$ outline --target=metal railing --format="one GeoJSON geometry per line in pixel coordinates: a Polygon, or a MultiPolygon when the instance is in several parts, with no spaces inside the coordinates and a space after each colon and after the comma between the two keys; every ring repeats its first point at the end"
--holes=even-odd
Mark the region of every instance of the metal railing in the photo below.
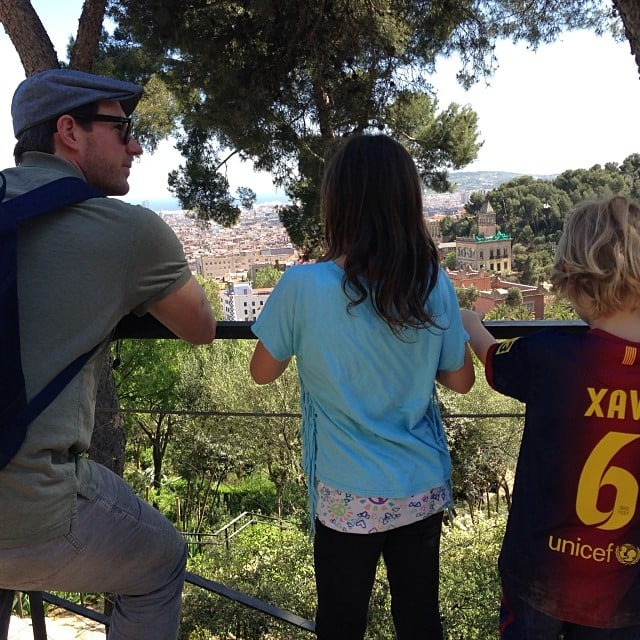
{"type": "MultiPolygon", "coordinates": [[[[219,595],[292,626],[315,634],[315,623],[291,612],[265,602],[259,599],[193,573],[186,572],[186,582],[212,593],[219,595]]],[[[28,592],[30,602],[34,640],[47,640],[43,602],[49,603],[77,615],[108,626],[109,616],[47,592],[28,592]]],[[[575,320],[560,321],[556,320],[532,321],[488,321],[483,323],[496,339],[508,339],[528,335],[536,330],[561,327],[569,331],[581,332],[587,330],[587,325],[581,321],[575,320]]],[[[123,319],[117,327],[113,335],[112,340],[129,339],[176,339],[175,335],[151,316],[147,315],[142,317],[129,316],[123,319]]],[[[252,322],[218,321],[216,339],[257,339],[251,330],[252,322]]],[[[8,629],[8,621],[5,620],[6,606],[3,596],[9,593],[0,591],[0,640],[4,640],[2,635],[4,622],[8,629]]],[[[219,531],[224,532],[233,527],[235,521],[219,531]]],[[[474,415],[488,416],[488,413],[474,415]]]]}
{"type": "MultiPolygon", "coordinates": [[[[534,331],[546,328],[563,328],[570,331],[584,331],[588,329],[587,325],[579,320],[494,320],[484,322],[485,327],[498,339],[505,339],[528,335],[534,331]]],[[[153,317],[147,315],[142,317],[128,316],[122,320],[115,330],[113,339],[171,339],[176,337],[173,333],[153,317]]],[[[257,339],[251,330],[252,322],[219,321],[217,324],[216,339],[257,339]]]]}

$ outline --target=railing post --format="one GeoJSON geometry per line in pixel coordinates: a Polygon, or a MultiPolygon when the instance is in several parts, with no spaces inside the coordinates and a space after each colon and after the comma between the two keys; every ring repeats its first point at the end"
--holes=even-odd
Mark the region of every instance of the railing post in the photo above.
{"type": "Polygon", "coordinates": [[[38,591],[29,591],[27,594],[29,598],[32,624],[33,634],[34,640],[47,640],[47,636],[45,618],[42,592],[38,591]]]}
{"type": "MultiPolygon", "coordinates": [[[[33,634],[34,640],[47,640],[45,618],[42,592],[38,591],[26,592],[29,599],[33,634]]],[[[15,592],[11,590],[0,589],[0,640],[7,640],[15,592]]]]}
{"type": "Polygon", "coordinates": [[[15,591],[11,590],[0,589],[0,640],[7,640],[8,636],[8,632],[12,609],[15,591]]]}

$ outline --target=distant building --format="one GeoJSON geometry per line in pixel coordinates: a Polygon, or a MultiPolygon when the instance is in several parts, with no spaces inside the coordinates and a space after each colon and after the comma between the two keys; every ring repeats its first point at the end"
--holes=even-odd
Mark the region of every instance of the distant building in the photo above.
{"type": "Polygon", "coordinates": [[[235,273],[242,270],[237,268],[241,261],[238,253],[226,253],[222,254],[209,254],[196,256],[195,261],[197,274],[209,279],[217,279],[226,277],[229,273],[235,273]]]}
{"type": "Polygon", "coordinates": [[[440,223],[443,217],[444,216],[437,216],[429,217],[425,218],[425,222],[429,233],[437,247],[442,241],[442,233],[440,227],[440,223]]]}
{"type": "Polygon", "coordinates": [[[510,236],[501,232],[497,231],[496,214],[487,199],[477,215],[478,233],[474,238],[457,237],[455,241],[456,249],[456,262],[461,269],[469,268],[475,271],[488,270],[492,272],[511,272],[511,249],[512,241],[510,236]]]}
{"type": "Polygon", "coordinates": [[[196,256],[196,273],[206,278],[214,279],[225,278],[229,273],[248,272],[253,264],[259,264],[265,266],[274,266],[278,263],[283,263],[297,260],[298,256],[297,251],[292,247],[271,247],[271,248],[238,250],[196,256]]]}
{"type": "Polygon", "coordinates": [[[456,250],[456,242],[455,241],[451,242],[441,242],[437,244],[438,253],[440,262],[442,262],[452,251],[455,252],[456,250]]]}
{"type": "Polygon", "coordinates": [[[462,270],[447,272],[455,287],[467,289],[473,286],[478,292],[478,297],[474,304],[474,310],[482,314],[487,313],[500,304],[504,303],[508,296],[510,289],[516,288],[520,290],[522,295],[522,305],[533,314],[536,320],[544,320],[544,299],[546,292],[543,286],[534,286],[502,280],[499,275],[485,270],[477,271],[467,268],[462,270]]]}
{"type": "Polygon", "coordinates": [[[230,284],[227,289],[221,292],[220,296],[223,312],[224,320],[231,321],[255,321],[259,315],[269,295],[272,292],[273,288],[257,289],[253,289],[251,285],[247,283],[230,284]]]}

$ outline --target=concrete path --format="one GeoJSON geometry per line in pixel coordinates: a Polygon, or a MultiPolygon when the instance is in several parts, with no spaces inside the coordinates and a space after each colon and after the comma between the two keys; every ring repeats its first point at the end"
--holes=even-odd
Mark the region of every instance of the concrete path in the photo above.
{"type": "MultiPolygon", "coordinates": [[[[47,640],[105,640],[104,626],[82,617],[71,615],[47,617],[45,621],[47,632],[47,640]]],[[[33,633],[30,617],[22,618],[13,616],[10,622],[8,640],[33,640],[33,633]]]]}

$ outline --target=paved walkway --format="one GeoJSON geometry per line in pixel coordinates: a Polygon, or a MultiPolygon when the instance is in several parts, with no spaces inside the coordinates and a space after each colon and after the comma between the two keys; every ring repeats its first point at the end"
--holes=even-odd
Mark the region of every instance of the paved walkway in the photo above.
{"type": "MultiPolygon", "coordinates": [[[[104,626],[82,617],[71,615],[66,615],[62,617],[47,617],[45,621],[47,632],[47,640],[105,640],[104,626]]],[[[33,633],[30,617],[22,618],[13,616],[10,622],[8,640],[33,640],[33,633]]]]}

